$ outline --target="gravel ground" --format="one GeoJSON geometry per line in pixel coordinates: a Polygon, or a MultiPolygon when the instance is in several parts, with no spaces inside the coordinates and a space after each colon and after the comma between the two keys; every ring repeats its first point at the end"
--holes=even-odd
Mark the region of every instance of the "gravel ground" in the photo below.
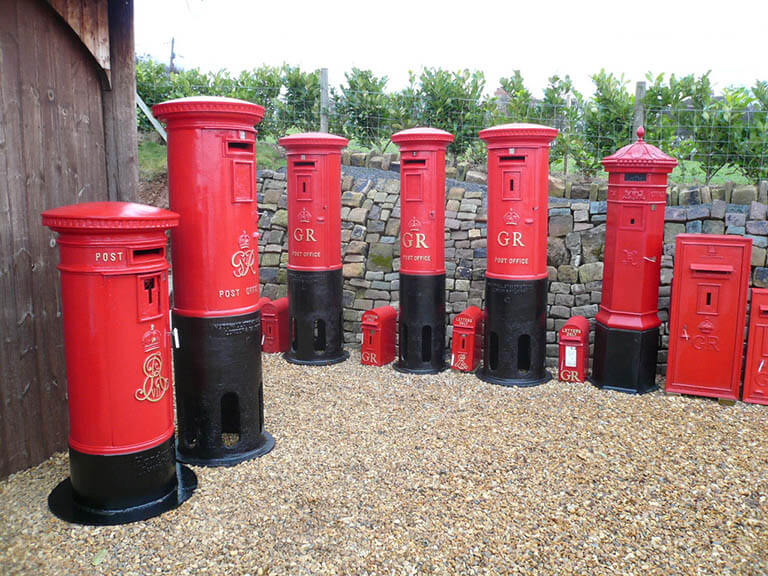
{"type": "Polygon", "coordinates": [[[0,482],[0,573],[5,574],[565,574],[768,574],[768,408],[739,403],[728,408],[710,400],[652,394],[640,398],[557,381],[525,390],[488,385],[469,375],[405,376],[390,369],[360,366],[358,352],[347,363],[325,368],[291,366],[276,356],[264,356],[266,419],[278,445],[268,456],[232,468],[196,469],[201,487],[183,507],[156,519],[128,526],[96,528],[66,525],[47,512],[46,495],[68,472],[66,455],[57,455],[41,465],[0,482]]]}

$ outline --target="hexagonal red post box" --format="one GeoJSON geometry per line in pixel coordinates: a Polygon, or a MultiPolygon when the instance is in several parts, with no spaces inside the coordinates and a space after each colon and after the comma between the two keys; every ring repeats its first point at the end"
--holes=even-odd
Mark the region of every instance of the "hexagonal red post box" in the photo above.
{"type": "Polygon", "coordinates": [[[327,365],[344,361],[349,355],[343,348],[343,284],[341,254],[341,150],[349,143],[345,138],[325,133],[303,133],[279,138],[279,144],[285,148],[287,156],[288,231],[289,240],[288,271],[287,277],[290,312],[291,344],[284,357],[291,363],[312,365],[327,365]]]}
{"type": "Polygon", "coordinates": [[[432,128],[414,128],[395,133],[390,140],[400,147],[401,163],[401,204],[399,316],[399,357],[395,369],[409,373],[435,373],[445,369],[445,264],[444,260],[445,184],[445,150],[455,137],[450,133],[432,128]]]}
{"type": "Polygon", "coordinates": [[[362,333],[363,339],[361,349],[361,363],[365,365],[383,366],[393,361],[395,357],[396,339],[397,310],[390,306],[382,306],[365,312],[362,317],[362,333]]]}
{"type": "Polygon", "coordinates": [[[486,314],[484,342],[484,364],[478,376],[487,382],[511,386],[530,386],[549,380],[550,376],[545,367],[547,283],[548,170],[549,144],[557,135],[557,129],[534,124],[506,124],[482,130],[478,135],[488,144],[488,245],[486,279],[486,314]]]}
{"type": "Polygon", "coordinates": [[[675,159],[643,141],[644,131],[642,127],[638,130],[638,140],[603,159],[603,165],[609,174],[607,218],[601,305],[596,319],[592,382],[599,387],[630,393],[643,393],[654,389],[660,324],[657,312],[660,265],[663,243],[667,177],[677,164],[675,159]]]}
{"type": "Polygon", "coordinates": [[[676,237],[675,263],[671,302],[670,333],[665,391],[733,400],[738,399],[743,356],[744,331],[751,258],[752,239],[734,235],[680,234],[676,237]]]}
{"type": "Polygon", "coordinates": [[[170,207],[181,215],[181,224],[171,235],[174,279],[174,301],[172,315],[176,346],[174,350],[179,437],[177,450],[180,461],[199,465],[230,465],[265,454],[274,446],[274,440],[264,429],[261,357],[261,319],[259,307],[258,242],[258,217],[256,187],[256,131],[254,127],[264,116],[264,107],[231,98],[193,97],[164,102],[153,107],[154,115],[167,123],[169,191],[170,207]]]}
{"type": "Polygon", "coordinates": [[[290,348],[289,302],[287,296],[265,303],[262,308],[263,342],[262,348],[264,353],[284,353],[290,348]]]}
{"type": "Polygon", "coordinates": [[[768,405],[768,289],[760,288],[753,288],[752,291],[747,358],[742,399],[746,402],[768,405]]]}
{"type": "Polygon", "coordinates": [[[471,306],[455,316],[453,323],[453,329],[451,355],[451,367],[456,370],[464,372],[474,372],[479,365],[482,357],[483,312],[478,306],[471,306]]]}
{"type": "Polygon", "coordinates": [[[588,320],[582,316],[574,316],[559,330],[559,380],[569,382],[582,382],[586,381],[589,359],[589,335],[590,329],[588,320]]]}
{"type": "Polygon", "coordinates": [[[43,212],[42,223],[59,233],[61,288],[70,422],[69,445],[71,478],[59,484],[49,497],[50,509],[66,521],[96,525],[125,523],[148,518],[178,506],[196,486],[195,476],[187,468],[176,468],[168,300],[168,265],[165,255],[167,230],[178,225],[179,215],[168,211],[132,203],[108,202],[66,206],[43,212]]]}

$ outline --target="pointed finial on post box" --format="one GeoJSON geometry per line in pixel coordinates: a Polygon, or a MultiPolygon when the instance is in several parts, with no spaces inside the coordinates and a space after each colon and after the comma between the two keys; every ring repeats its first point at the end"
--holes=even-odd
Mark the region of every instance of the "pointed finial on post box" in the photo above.
{"type": "Polygon", "coordinates": [[[644,127],[642,126],[640,126],[637,131],[637,135],[639,140],[641,141],[644,139],[645,131],[644,127]]]}

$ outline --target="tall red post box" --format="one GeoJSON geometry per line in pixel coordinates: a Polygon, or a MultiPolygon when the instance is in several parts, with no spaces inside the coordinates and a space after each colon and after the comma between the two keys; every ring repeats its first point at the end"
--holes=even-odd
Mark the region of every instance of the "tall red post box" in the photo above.
{"type": "Polygon", "coordinates": [[[174,352],[179,439],[177,449],[177,458],[186,463],[211,466],[230,465],[265,454],[273,447],[274,441],[264,428],[261,356],[261,318],[259,308],[257,176],[256,171],[256,125],[264,116],[264,107],[231,98],[193,97],[169,101],[153,106],[154,115],[167,124],[169,193],[170,207],[181,215],[180,225],[171,235],[174,278],[174,299],[172,315],[176,346],[174,352]]]}
{"type": "Polygon", "coordinates": [[[344,361],[349,355],[343,348],[343,284],[341,254],[341,150],[349,143],[345,138],[325,133],[303,133],[279,138],[279,143],[287,152],[288,236],[288,294],[290,310],[291,344],[284,357],[291,363],[313,365],[327,365],[344,361]]]}
{"type": "Polygon", "coordinates": [[[487,128],[478,134],[487,143],[488,153],[488,243],[485,298],[486,306],[486,319],[484,331],[484,363],[478,376],[488,382],[510,386],[530,386],[549,380],[550,376],[544,367],[546,348],[548,187],[549,144],[557,135],[557,129],[534,124],[508,124],[487,128]]]}
{"type": "Polygon", "coordinates": [[[445,150],[455,137],[450,133],[432,128],[412,128],[394,134],[390,139],[400,147],[401,163],[401,204],[399,319],[399,357],[395,368],[402,372],[423,374],[436,373],[445,369],[445,264],[444,260],[445,210],[445,150]]]}
{"type": "Polygon", "coordinates": [[[585,382],[589,363],[589,335],[590,329],[588,320],[582,316],[574,316],[559,330],[559,380],[567,382],[585,382]]]}
{"type": "Polygon", "coordinates": [[[748,286],[751,260],[751,239],[732,235],[681,234],[676,237],[674,277],[672,291],[668,361],[665,390],[669,392],[738,400],[742,362],[748,286]]]}
{"type": "Polygon", "coordinates": [[[482,357],[483,312],[478,306],[471,306],[455,316],[453,323],[453,329],[451,355],[451,367],[456,370],[464,372],[474,372],[479,365],[482,357]]]}
{"type": "Polygon", "coordinates": [[[660,266],[663,246],[667,177],[677,164],[675,159],[643,141],[644,131],[642,127],[638,130],[638,140],[602,160],[609,174],[607,218],[601,305],[596,320],[592,381],[597,387],[638,394],[654,389],[655,382],[660,320],[657,313],[660,266]]]}
{"type": "Polygon", "coordinates": [[[56,515],[70,522],[98,525],[119,524],[149,518],[179,505],[197,485],[192,471],[176,466],[168,300],[168,264],[166,258],[166,231],[178,225],[179,215],[168,211],[132,203],[106,202],[66,206],[42,212],[42,223],[59,233],[61,288],[70,422],[69,445],[71,478],[59,484],[49,497],[49,506],[56,515]]]}
{"type": "Polygon", "coordinates": [[[365,312],[362,317],[362,333],[363,339],[361,349],[361,363],[367,365],[384,366],[394,360],[396,344],[395,340],[397,317],[397,310],[390,306],[383,306],[365,312]]]}
{"type": "Polygon", "coordinates": [[[768,405],[768,289],[753,288],[752,291],[747,358],[742,399],[746,402],[768,405]]]}
{"type": "Polygon", "coordinates": [[[284,353],[289,349],[290,345],[289,302],[287,296],[273,301],[267,302],[262,308],[263,341],[262,350],[266,353],[284,353]]]}

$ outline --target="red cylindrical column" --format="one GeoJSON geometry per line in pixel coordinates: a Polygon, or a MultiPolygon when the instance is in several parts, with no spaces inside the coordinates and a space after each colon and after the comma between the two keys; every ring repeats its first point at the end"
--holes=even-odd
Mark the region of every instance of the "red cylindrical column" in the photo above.
{"type": "Polygon", "coordinates": [[[274,441],[264,429],[260,346],[261,340],[261,321],[259,309],[258,244],[258,220],[256,178],[256,125],[264,116],[263,106],[228,98],[192,97],[157,104],[153,109],[154,115],[167,123],[168,147],[169,198],[171,208],[181,215],[181,224],[172,234],[174,283],[173,323],[177,345],[174,351],[179,429],[178,456],[182,461],[199,465],[229,465],[264,454],[273,448],[274,441]]]}
{"type": "Polygon", "coordinates": [[[343,348],[343,284],[341,254],[341,151],[349,142],[344,138],[324,133],[303,133],[279,138],[279,144],[285,148],[287,156],[288,229],[289,240],[288,280],[288,293],[290,313],[291,345],[285,356],[287,361],[299,364],[326,365],[344,361],[349,355],[343,348]]]}
{"type": "Polygon", "coordinates": [[[642,127],[638,130],[638,140],[602,160],[609,175],[605,250],[601,305],[596,320],[592,381],[596,386],[631,393],[641,393],[654,389],[660,322],[657,314],[660,265],[663,246],[667,177],[677,164],[675,159],[643,141],[644,131],[642,127]]]}
{"type": "Polygon", "coordinates": [[[482,130],[479,135],[488,145],[488,243],[486,279],[486,319],[484,333],[483,367],[478,375],[483,380],[497,384],[520,386],[533,385],[549,380],[550,376],[544,366],[546,346],[548,188],[549,143],[557,136],[557,129],[534,124],[506,124],[482,130]]]}
{"type": "Polygon", "coordinates": [[[168,211],[132,203],[104,202],[61,207],[43,212],[42,223],[59,233],[61,285],[70,421],[69,445],[71,478],[60,484],[48,498],[52,512],[68,521],[89,524],[118,524],[148,518],[175,507],[190,495],[197,482],[189,470],[176,474],[168,298],[168,264],[165,257],[166,231],[178,225],[179,215],[168,211]]]}
{"type": "Polygon", "coordinates": [[[445,184],[445,150],[455,137],[450,133],[432,128],[414,128],[395,133],[390,140],[400,147],[401,163],[401,197],[400,272],[399,357],[395,369],[411,373],[436,373],[446,368],[445,355],[445,265],[444,258],[445,184]]]}

